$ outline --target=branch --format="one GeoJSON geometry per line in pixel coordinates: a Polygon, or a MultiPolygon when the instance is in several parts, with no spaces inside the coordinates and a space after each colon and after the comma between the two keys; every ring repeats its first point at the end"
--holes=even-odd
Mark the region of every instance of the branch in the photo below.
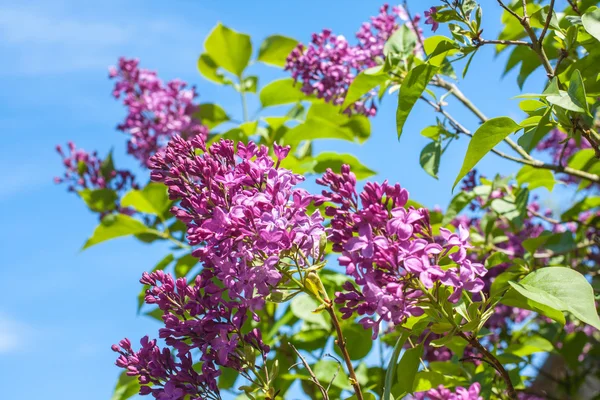
{"type": "Polygon", "coordinates": [[[508,396],[513,400],[517,400],[517,394],[511,381],[507,371],[494,355],[487,350],[474,336],[467,336],[464,332],[459,332],[459,335],[479,351],[489,362],[500,375],[505,382],[507,387],[508,396]]]}
{"type": "Polygon", "coordinates": [[[349,372],[351,384],[353,386],[357,399],[358,400],[364,400],[360,385],[353,366],[346,346],[346,342],[343,334],[339,320],[336,314],[334,309],[333,304],[330,299],[325,299],[326,309],[330,316],[334,327],[336,331],[337,335],[337,339],[335,342],[338,346],[341,352],[349,372]]]}
{"type": "Polygon", "coordinates": [[[543,43],[543,40],[546,34],[552,19],[555,1],[556,0],[551,0],[547,17],[542,31],[538,40],[539,40],[540,43],[543,43]]]}
{"type": "MultiPolygon", "coordinates": [[[[323,397],[323,400],[329,400],[329,397],[326,389],[324,388],[316,377],[310,366],[307,362],[306,360],[296,348],[290,343],[288,343],[294,351],[296,353],[307,370],[311,378],[311,380],[319,389],[323,397]]],[[[291,369],[293,366],[289,368],[291,369]]]]}
{"type": "Polygon", "coordinates": [[[476,43],[475,42],[476,47],[481,47],[479,46],[489,44],[510,45],[522,45],[530,47],[533,45],[529,42],[517,40],[495,40],[479,39],[475,39],[476,43]]]}

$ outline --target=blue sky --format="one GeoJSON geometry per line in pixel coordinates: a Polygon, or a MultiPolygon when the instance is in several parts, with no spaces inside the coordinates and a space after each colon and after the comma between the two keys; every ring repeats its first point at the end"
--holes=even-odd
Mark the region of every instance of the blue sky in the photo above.
{"type": "MultiPolygon", "coordinates": [[[[0,370],[4,379],[3,398],[62,400],[99,400],[109,398],[118,372],[109,346],[125,336],[136,339],[158,328],[152,320],[134,315],[139,276],[164,256],[164,248],[144,246],[128,239],[117,240],[80,252],[81,245],[98,222],[77,198],[52,183],[52,178],[61,173],[61,166],[53,146],[71,140],[85,149],[98,149],[102,155],[114,146],[118,166],[133,166],[124,156],[124,136],[114,128],[124,115],[124,108],[110,97],[111,88],[106,69],[122,55],[140,58],[143,67],[156,70],[163,79],[180,78],[197,85],[201,102],[218,102],[235,115],[241,113],[237,94],[203,80],[194,67],[206,35],[218,20],[253,37],[255,50],[263,38],[276,32],[308,42],[311,33],[327,27],[350,38],[367,17],[377,13],[378,3],[355,0],[308,1],[294,2],[263,0],[256,1],[142,0],[89,2],[49,0],[19,1],[0,0],[0,126],[0,214],[0,240],[3,295],[0,304],[0,370]]],[[[401,143],[397,142],[394,122],[395,100],[388,96],[372,126],[372,138],[363,146],[335,143],[320,145],[321,149],[355,152],[364,163],[380,173],[380,177],[399,182],[410,191],[412,198],[429,206],[446,206],[451,196],[450,189],[466,150],[465,139],[453,145],[443,159],[439,182],[427,176],[418,165],[419,152],[426,142],[418,132],[434,121],[435,115],[425,105],[418,105],[409,119],[401,143]]],[[[473,62],[467,79],[460,83],[463,90],[488,116],[509,115],[519,118],[517,102],[509,98],[519,93],[514,74],[500,80],[506,56],[495,59],[491,48],[483,48],[473,62]]],[[[485,1],[485,37],[492,37],[499,30],[499,14],[494,2],[485,1]]],[[[516,167],[490,155],[481,164],[482,172],[515,172],[516,167]]],[[[474,130],[478,122],[456,104],[448,107],[462,123],[474,130]]],[[[273,68],[253,67],[264,82],[285,74],[273,68]]],[[[539,88],[544,75],[540,73],[527,84],[531,92],[539,88]]],[[[412,12],[422,12],[430,3],[412,0],[412,12]]]]}

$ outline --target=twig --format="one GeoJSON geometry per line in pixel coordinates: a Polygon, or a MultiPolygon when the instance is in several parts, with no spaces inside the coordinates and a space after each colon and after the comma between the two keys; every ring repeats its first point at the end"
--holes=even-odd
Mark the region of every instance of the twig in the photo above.
{"type": "Polygon", "coordinates": [[[478,47],[482,45],[490,44],[511,45],[522,45],[530,47],[532,47],[532,44],[530,42],[518,40],[491,40],[475,38],[475,42],[476,47],[478,47]]]}
{"type": "Polygon", "coordinates": [[[425,51],[424,43],[422,35],[419,34],[419,32],[418,28],[415,24],[409,9],[407,0],[404,0],[404,8],[406,12],[407,16],[415,34],[416,35],[422,50],[425,51]]]}
{"type": "MultiPolygon", "coordinates": [[[[600,176],[590,173],[559,165],[548,164],[533,158],[527,154],[528,159],[515,157],[500,151],[493,148],[491,152],[501,157],[524,165],[528,165],[537,168],[550,170],[592,181],[596,183],[600,183],[600,176]]],[[[421,95],[421,99],[430,105],[438,112],[445,116],[456,130],[470,137],[473,136],[471,132],[463,126],[439,105],[429,100],[421,95]]],[[[513,143],[520,148],[521,147],[507,138],[509,141],[504,141],[509,144],[513,143]]]]}
{"type": "Polygon", "coordinates": [[[517,14],[511,9],[504,4],[501,0],[497,0],[500,6],[516,18],[520,20],[522,18],[517,14]]]}
{"type": "Polygon", "coordinates": [[[507,387],[508,396],[513,400],[517,400],[517,394],[512,383],[507,371],[494,355],[487,350],[474,336],[468,336],[463,332],[459,332],[459,335],[468,342],[480,352],[489,362],[500,375],[505,382],[507,387]]]}
{"type": "Polygon", "coordinates": [[[547,32],[552,19],[555,1],[556,0],[551,0],[547,17],[542,31],[538,40],[539,40],[540,43],[543,43],[543,40],[547,32]]]}
{"type": "Polygon", "coordinates": [[[576,2],[572,0],[567,0],[574,12],[580,16],[582,15],[578,7],[576,2]]]}
{"type": "MultiPolygon", "coordinates": [[[[310,366],[306,360],[296,348],[290,343],[288,343],[290,346],[298,356],[309,374],[311,378],[311,380],[319,389],[323,397],[323,400],[329,400],[328,391],[324,388],[316,377],[310,366]]],[[[295,366],[294,364],[290,369],[295,366]]]]}
{"type": "Polygon", "coordinates": [[[481,361],[487,363],[493,367],[495,369],[496,369],[495,365],[488,360],[484,358],[471,356],[472,357],[464,357],[458,360],[461,362],[471,361],[476,360],[481,361]]]}

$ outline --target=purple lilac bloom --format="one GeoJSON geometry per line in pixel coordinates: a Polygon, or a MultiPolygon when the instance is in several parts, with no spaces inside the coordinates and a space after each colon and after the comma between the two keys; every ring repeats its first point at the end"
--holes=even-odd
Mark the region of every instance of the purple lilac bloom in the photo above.
{"type": "Polygon", "coordinates": [[[109,72],[110,79],[116,79],[113,91],[113,96],[118,99],[123,95],[123,104],[128,108],[128,113],[124,121],[118,125],[118,129],[130,135],[127,145],[128,152],[140,161],[143,166],[147,166],[150,157],[166,145],[172,136],[176,134],[186,138],[197,136],[207,139],[208,128],[192,115],[198,111],[198,106],[192,102],[197,95],[194,88],[188,88],[185,82],[178,80],[173,80],[166,83],[159,79],[155,72],[144,69],[140,69],[138,60],[121,58],[118,67],[110,67],[109,72]]]}
{"type": "MultiPolygon", "coordinates": [[[[383,57],[384,44],[399,27],[399,23],[407,23],[409,17],[401,6],[393,7],[390,13],[390,7],[386,4],[381,7],[378,15],[371,17],[370,22],[363,23],[356,35],[358,45],[351,45],[345,37],[335,35],[329,30],[325,29],[321,33],[312,35],[311,43],[306,46],[300,43],[288,56],[285,69],[290,71],[295,81],[301,81],[303,92],[308,95],[314,95],[336,105],[343,104],[349,85],[361,71],[380,64],[383,57]]],[[[349,114],[362,114],[368,116],[374,116],[377,111],[374,100],[376,94],[374,90],[343,111],[349,114]]],[[[408,25],[414,32],[419,20],[417,15],[408,25]]],[[[421,54],[421,48],[415,48],[415,54],[421,54]]],[[[416,35],[422,35],[420,28],[416,28],[416,35]]]]}
{"type": "Polygon", "coordinates": [[[221,140],[208,147],[198,135],[187,141],[176,135],[164,151],[154,156],[150,162],[152,180],[162,182],[168,186],[170,199],[180,201],[180,205],[172,209],[173,214],[188,226],[187,239],[192,246],[201,245],[192,254],[213,268],[216,277],[225,285],[231,298],[243,299],[242,303],[252,311],[262,308],[265,298],[283,277],[278,269],[280,259],[291,251],[304,255],[296,260],[303,267],[307,258],[318,259],[320,237],[324,234],[323,219],[318,211],[308,215],[307,208],[313,198],[307,191],[294,187],[303,181],[303,177],[279,166],[280,161],[288,155],[289,147],[275,146],[276,161],[270,157],[267,148],[250,142],[246,145],[240,142],[235,148],[233,140],[221,140]]]}
{"type": "Polygon", "coordinates": [[[432,31],[436,31],[439,27],[439,23],[435,20],[435,14],[437,13],[437,9],[436,7],[432,7],[428,10],[424,11],[424,14],[426,18],[425,23],[425,24],[430,25],[432,25],[432,31]]]}
{"type": "Polygon", "coordinates": [[[125,191],[131,188],[137,188],[134,175],[130,171],[124,170],[113,170],[108,171],[103,174],[102,168],[104,161],[98,157],[96,152],[90,153],[82,149],[78,149],[73,142],[68,142],[69,155],[65,154],[63,148],[59,145],[56,146],[56,150],[62,158],[63,164],[65,171],[62,177],[55,177],[54,181],[58,184],[64,183],[68,185],[68,191],[78,191],[84,189],[109,189],[117,191],[125,191]]]}
{"type": "Polygon", "coordinates": [[[326,207],[326,214],[332,218],[331,227],[327,230],[328,238],[333,244],[333,251],[342,253],[338,260],[357,284],[358,288],[348,282],[343,286],[344,292],[336,293],[336,302],[344,305],[340,310],[346,319],[358,314],[364,327],[372,327],[374,337],[378,334],[380,324],[384,321],[392,325],[401,324],[407,317],[422,315],[424,311],[416,304],[422,295],[421,287],[429,289],[438,283],[454,288],[449,301],[458,302],[463,290],[475,293],[483,288],[482,276],[487,272],[482,264],[473,262],[466,257],[466,252],[471,246],[468,241],[468,231],[461,227],[456,234],[446,230],[441,244],[435,242],[432,236],[428,210],[406,207],[408,192],[399,185],[367,183],[360,196],[356,191],[356,178],[347,165],[343,165],[341,174],[335,174],[330,169],[316,182],[326,187],[317,203],[332,202],[335,206],[326,207]],[[454,265],[444,270],[436,263],[448,254],[454,265]]]}
{"type": "Polygon", "coordinates": [[[414,400],[484,400],[480,395],[481,387],[478,382],[472,384],[469,388],[457,387],[454,392],[441,385],[436,389],[432,389],[426,392],[421,392],[414,395],[414,400]]]}

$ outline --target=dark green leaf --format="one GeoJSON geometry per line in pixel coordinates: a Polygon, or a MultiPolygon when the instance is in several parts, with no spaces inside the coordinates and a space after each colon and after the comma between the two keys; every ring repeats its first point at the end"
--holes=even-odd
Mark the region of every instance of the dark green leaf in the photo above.
{"type": "Polygon", "coordinates": [[[436,179],[438,179],[437,175],[439,170],[441,155],[441,146],[440,142],[436,141],[435,142],[431,142],[423,148],[420,157],[420,164],[423,169],[430,175],[436,179]]]}
{"type": "Polygon", "coordinates": [[[446,225],[450,223],[474,198],[475,194],[471,192],[460,192],[452,199],[450,203],[442,221],[442,225],[446,225]]]}
{"type": "Polygon", "coordinates": [[[422,64],[412,69],[405,78],[399,90],[398,104],[396,114],[396,124],[398,139],[401,137],[404,125],[412,109],[423,93],[429,82],[437,71],[437,68],[429,64],[422,64]]]}
{"type": "Polygon", "coordinates": [[[475,132],[469,144],[463,164],[459,173],[453,185],[453,189],[458,183],[483,157],[510,134],[520,129],[520,126],[511,119],[507,117],[497,117],[484,122],[475,132]]]}
{"type": "Polygon", "coordinates": [[[395,345],[387,368],[385,381],[384,386],[384,392],[381,400],[392,400],[391,391],[396,375],[397,366],[398,358],[403,347],[410,335],[408,332],[404,331],[397,341],[395,345]]]}
{"type": "Polygon", "coordinates": [[[395,397],[401,398],[405,395],[412,392],[415,380],[415,377],[418,371],[420,363],[420,358],[422,357],[424,348],[421,344],[415,347],[408,349],[404,352],[397,368],[397,375],[398,382],[396,386],[401,394],[395,394],[395,397]]]}
{"type": "Polygon", "coordinates": [[[572,73],[568,89],[568,94],[574,104],[575,104],[579,107],[589,113],[589,109],[586,98],[586,93],[583,81],[583,79],[579,70],[576,70],[572,73]]]}
{"type": "MultiPolygon", "coordinates": [[[[371,329],[365,329],[361,324],[354,324],[344,327],[344,335],[346,340],[349,345],[347,348],[351,359],[354,360],[360,360],[365,358],[371,350],[373,345],[373,340],[371,339],[372,333],[371,329]]],[[[340,357],[342,355],[337,345],[333,348],[340,357]]]]}
{"type": "Polygon", "coordinates": [[[212,129],[220,124],[224,122],[229,121],[229,117],[223,108],[217,104],[208,103],[204,103],[199,105],[199,111],[194,114],[194,117],[200,120],[202,124],[206,126],[210,129],[212,129]]]}

